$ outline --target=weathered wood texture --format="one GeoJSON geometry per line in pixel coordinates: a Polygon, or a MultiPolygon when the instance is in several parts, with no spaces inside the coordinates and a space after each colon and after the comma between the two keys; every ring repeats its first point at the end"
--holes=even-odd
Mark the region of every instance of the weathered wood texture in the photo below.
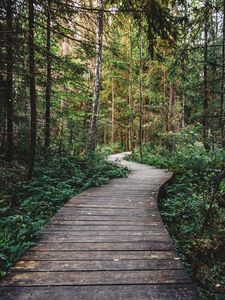
{"type": "Polygon", "coordinates": [[[6,300],[62,300],[86,299],[93,300],[117,300],[172,299],[200,299],[196,288],[182,265],[169,236],[161,220],[157,205],[158,188],[172,176],[168,172],[147,166],[128,162],[123,159],[124,154],[110,156],[111,161],[117,162],[130,168],[132,172],[128,178],[111,180],[110,184],[100,187],[90,189],[71,199],[52,219],[45,227],[41,233],[37,244],[29,250],[9,273],[0,283],[0,300],[6,300]]]}

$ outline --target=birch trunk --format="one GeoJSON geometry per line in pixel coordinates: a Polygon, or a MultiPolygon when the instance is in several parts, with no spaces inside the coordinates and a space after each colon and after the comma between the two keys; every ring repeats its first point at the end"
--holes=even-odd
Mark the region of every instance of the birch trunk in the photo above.
{"type": "Polygon", "coordinates": [[[112,109],[111,124],[111,143],[114,143],[114,131],[115,115],[115,97],[114,82],[114,78],[112,78],[112,104],[111,111],[112,109]]]}
{"type": "Polygon", "coordinates": [[[135,116],[134,109],[133,93],[133,51],[132,32],[132,20],[130,23],[130,54],[129,73],[129,105],[131,109],[132,113],[130,124],[130,143],[132,154],[134,151],[135,146],[134,135],[134,131],[135,133],[134,126],[134,122],[135,116]]]}
{"type": "Polygon", "coordinates": [[[98,9],[99,9],[97,17],[96,43],[96,61],[95,80],[94,85],[93,106],[92,118],[91,129],[90,151],[94,152],[96,148],[97,144],[97,136],[98,120],[99,116],[100,98],[101,83],[102,73],[102,59],[103,37],[103,33],[104,15],[103,8],[104,8],[103,4],[103,0],[98,0],[98,9]]]}
{"type": "Polygon", "coordinates": [[[143,54],[142,35],[142,20],[140,16],[139,23],[139,58],[140,62],[139,67],[139,74],[140,78],[139,83],[139,144],[140,156],[142,159],[143,149],[143,128],[142,124],[143,120],[143,77],[143,61],[142,63],[143,58],[143,54]]]}

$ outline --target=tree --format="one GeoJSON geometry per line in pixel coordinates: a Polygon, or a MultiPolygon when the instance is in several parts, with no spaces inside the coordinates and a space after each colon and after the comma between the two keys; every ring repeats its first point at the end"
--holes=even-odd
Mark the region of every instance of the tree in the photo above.
{"type": "Polygon", "coordinates": [[[220,123],[221,139],[221,143],[225,149],[225,143],[224,126],[225,122],[224,121],[224,92],[225,66],[225,1],[223,1],[223,18],[222,37],[222,46],[221,65],[221,86],[220,105],[220,123]]]}
{"type": "Polygon", "coordinates": [[[13,36],[12,38],[13,32],[13,4],[12,0],[7,0],[6,17],[7,26],[6,39],[6,48],[7,56],[6,54],[7,66],[7,97],[6,101],[7,121],[7,160],[10,161],[13,159],[13,105],[13,52],[13,36]]]}
{"type": "Polygon", "coordinates": [[[114,139],[115,123],[115,88],[114,79],[112,76],[112,89],[111,87],[112,93],[112,108],[111,106],[112,111],[111,130],[111,142],[114,143],[114,139]]]}
{"type": "Polygon", "coordinates": [[[131,110],[130,123],[130,136],[131,150],[133,154],[135,146],[134,127],[134,121],[135,117],[133,105],[133,48],[132,31],[132,27],[133,23],[131,18],[130,22],[129,31],[129,45],[130,51],[129,56],[130,54],[129,65],[129,105],[131,110]]]}
{"type": "Polygon", "coordinates": [[[209,147],[208,140],[208,130],[209,132],[208,123],[209,108],[208,99],[209,95],[208,86],[208,40],[208,21],[209,13],[208,15],[209,6],[208,1],[206,1],[205,6],[205,12],[204,31],[204,88],[203,107],[203,142],[206,149],[210,148],[209,147]]]}
{"type": "Polygon", "coordinates": [[[30,83],[29,81],[30,95],[30,117],[31,115],[30,123],[30,137],[29,158],[27,177],[27,180],[30,180],[32,177],[34,164],[35,160],[36,148],[37,125],[37,121],[36,117],[37,113],[36,102],[36,93],[35,72],[35,67],[34,46],[34,2],[33,0],[29,0],[28,2],[29,8],[29,36],[28,40],[29,52],[29,77],[30,83]]]}
{"type": "Polygon", "coordinates": [[[102,72],[102,60],[103,38],[103,31],[104,17],[104,13],[103,8],[104,10],[103,0],[98,0],[97,26],[96,33],[96,61],[95,80],[94,85],[93,106],[92,122],[91,127],[91,133],[90,150],[93,151],[95,150],[97,143],[97,135],[98,119],[99,115],[100,97],[101,84],[102,72]]]}
{"type": "Polygon", "coordinates": [[[46,88],[45,99],[46,103],[45,114],[45,150],[48,151],[50,144],[50,108],[51,92],[52,86],[51,88],[52,83],[51,72],[52,67],[51,64],[51,18],[51,0],[47,0],[47,33],[46,38],[47,42],[46,47],[47,70],[46,79],[46,88]]]}
{"type": "Polygon", "coordinates": [[[138,21],[138,25],[139,31],[138,30],[139,42],[139,143],[140,155],[142,159],[143,145],[143,53],[142,34],[142,20],[141,15],[138,21]]]}

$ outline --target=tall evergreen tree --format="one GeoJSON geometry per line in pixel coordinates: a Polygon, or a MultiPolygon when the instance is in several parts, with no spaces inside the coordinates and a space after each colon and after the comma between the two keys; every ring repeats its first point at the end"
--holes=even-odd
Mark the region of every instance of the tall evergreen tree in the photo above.
{"type": "Polygon", "coordinates": [[[47,9],[46,7],[47,13],[47,25],[46,46],[46,57],[47,61],[46,84],[46,88],[45,99],[46,103],[45,114],[45,150],[47,151],[49,150],[50,142],[50,127],[51,129],[50,122],[50,110],[51,104],[50,100],[51,100],[52,80],[52,71],[51,44],[51,0],[48,0],[47,3],[47,9]]]}
{"type": "Polygon", "coordinates": [[[13,1],[11,0],[7,0],[6,7],[6,21],[7,25],[6,30],[6,50],[7,56],[6,54],[7,66],[7,98],[6,103],[7,103],[6,107],[7,115],[7,161],[11,161],[13,157],[13,112],[14,108],[13,101],[13,1]]]}
{"type": "Polygon", "coordinates": [[[37,118],[36,95],[36,90],[35,67],[35,61],[34,38],[35,25],[34,20],[34,2],[33,0],[29,0],[28,2],[29,12],[29,27],[28,25],[29,33],[28,43],[29,49],[28,48],[29,54],[29,77],[30,99],[30,139],[29,156],[29,160],[27,176],[27,180],[30,180],[32,177],[35,159],[36,150],[37,130],[37,118]]]}

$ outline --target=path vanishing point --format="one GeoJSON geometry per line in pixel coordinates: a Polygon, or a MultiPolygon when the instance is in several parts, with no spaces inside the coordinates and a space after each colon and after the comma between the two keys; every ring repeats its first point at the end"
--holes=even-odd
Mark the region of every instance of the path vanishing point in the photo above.
{"type": "Polygon", "coordinates": [[[171,177],[171,173],[152,167],[123,160],[125,153],[110,156],[111,161],[117,162],[133,170],[128,178],[113,179],[106,185],[89,189],[68,201],[43,229],[35,246],[29,249],[25,254],[3,279],[0,283],[0,300],[7,300],[103,300],[143,300],[147,299],[162,300],[177,300],[200,299],[197,289],[188,275],[177,254],[170,237],[161,219],[157,204],[158,189],[171,177]]]}

